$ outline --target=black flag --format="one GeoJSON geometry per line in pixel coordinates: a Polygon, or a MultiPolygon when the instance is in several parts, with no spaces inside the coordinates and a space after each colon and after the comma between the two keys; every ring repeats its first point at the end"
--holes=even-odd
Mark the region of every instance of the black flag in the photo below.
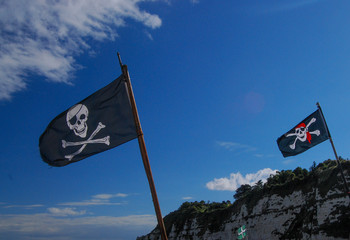
{"type": "Polygon", "coordinates": [[[64,166],[70,163],[78,161],[90,156],[117,146],[138,137],[137,136],[131,105],[129,99],[125,77],[121,76],[103,88],[99,90],[77,104],[68,109],[53,119],[39,139],[39,146],[42,159],[51,166],[64,166]]]}
{"type": "Polygon", "coordinates": [[[316,110],[315,112],[310,115],[297,125],[289,131],[277,139],[278,146],[284,157],[293,156],[299,154],[320,143],[328,139],[329,135],[323,118],[320,110],[316,110]]]}

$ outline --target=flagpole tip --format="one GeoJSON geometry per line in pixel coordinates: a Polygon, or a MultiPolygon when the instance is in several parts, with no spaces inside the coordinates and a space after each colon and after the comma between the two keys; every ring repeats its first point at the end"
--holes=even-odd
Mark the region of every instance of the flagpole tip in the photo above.
{"type": "Polygon", "coordinates": [[[317,107],[320,108],[320,106],[319,102],[316,102],[317,107]]]}
{"type": "Polygon", "coordinates": [[[119,62],[121,68],[122,70],[123,65],[121,59],[121,57],[119,52],[117,52],[117,54],[119,62]]]}

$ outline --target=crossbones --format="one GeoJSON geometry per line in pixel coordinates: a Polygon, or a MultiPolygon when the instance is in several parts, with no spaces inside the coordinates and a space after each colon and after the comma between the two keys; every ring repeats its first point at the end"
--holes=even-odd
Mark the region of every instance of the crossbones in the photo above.
{"type": "Polygon", "coordinates": [[[295,136],[296,136],[295,141],[294,140],[293,144],[289,145],[290,148],[294,150],[295,148],[296,141],[298,140],[302,142],[305,142],[307,139],[310,144],[311,142],[311,134],[314,134],[318,136],[320,135],[320,131],[318,130],[317,130],[310,132],[308,130],[309,126],[316,121],[316,118],[312,118],[308,124],[302,123],[295,127],[295,133],[291,133],[286,135],[286,137],[295,136]]]}
{"type": "Polygon", "coordinates": [[[68,142],[64,140],[62,140],[62,147],[65,148],[71,146],[78,146],[83,145],[77,151],[69,155],[65,155],[65,159],[66,158],[70,161],[75,156],[81,153],[85,148],[87,144],[98,143],[102,143],[108,145],[110,144],[110,136],[107,136],[103,138],[97,139],[93,139],[98,132],[103,128],[106,126],[101,123],[100,121],[97,127],[87,140],[78,142],[68,142]]]}
{"type": "Polygon", "coordinates": [[[109,141],[110,137],[108,136],[106,136],[106,137],[98,139],[94,139],[88,140],[77,142],[68,142],[64,140],[62,140],[62,147],[65,148],[71,146],[79,146],[84,144],[95,143],[103,143],[107,145],[111,144],[110,143],[109,141]]]}

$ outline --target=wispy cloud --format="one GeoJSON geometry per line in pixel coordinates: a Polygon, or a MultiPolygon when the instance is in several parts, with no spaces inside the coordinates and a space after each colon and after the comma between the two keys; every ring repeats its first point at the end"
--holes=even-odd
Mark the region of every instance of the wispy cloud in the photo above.
{"type": "Polygon", "coordinates": [[[222,147],[230,151],[236,151],[251,152],[256,151],[256,148],[251,146],[235,142],[223,141],[218,141],[215,143],[221,147],[222,147]]]}
{"type": "MultiPolygon", "coordinates": [[[[98,216],[91,212],[80,207],[86,207],[104,205],[115,205],[126,204],[113,201],[114,200],[127,198],[130,194],[120,193],[100,193],[92,196],[90,199],[76,202],[68,202],[56,204],[59,206],[46,208],[46,212],[42,212],[43,209],[38,209],[42,213],[30,214],[0,214],[0,235],[5,239],[49,239],[53,240],[72,239],[76,240],[115,239],[134,239],[138,236],[149,232],[157,225],[155,215],[134,215],[114,217],[115,216],[98,216]]],[[[43,205],[35,204],[37,205],[8,205],[11,207],[43,207],[43,205]]],[[[7,203],[2,203],[3,207],[7,206],[7,203]]]]}
{"type": "Polygon", "coordinates": [[[135,239],[137,235],[145,234],[157,225],[155,215],[133,215],[118,217],[104,216],[72,217],[68,214],[64,217],[55,215],[51,213],[43,213],[41,214],[35,214],[31,215],[27,214],[4,214],[0,215],[0,235],[5,239],[49,239],[53,240],[64,239],[86,240],[99,239],[125,239],[135,239]]]}
{"type": "Polygon", "coordinates": [[[40,204],[34,204],[30,205],[6,205],[2,207],[7,208],[18,208],[31,209],[35,208],[44,207],[44,205],[40,204]]]}
{"type": "Polygon", "coordinates": [[[121,197],[123,198],[128,196],[128,194],[120,193],[116,193],[118,194],[98,194],[93,196],[93,198],[100,199],[106,199],[117,198],[121,197]]]}
{"type": "Polygon", "coordinates": [[[1,31],[0,38],[0,100],[11,98],[12,94],[26,88],[27,82],[26,77],[32,73],[40,75],[51,81],[58,82],[71,83],[71,77],[75,70],[79,67],[75,60],[76,56],[89,49],[91,45],[88,40],[97,41],[114,40],[118,35],[117,28],[126,26],[126,20],[131,19],[141,23],[147,27],[153,29],[160,27],[162,22],[159,16],[140,9],[139,3],[152,0],[76,0],[72,1],[58,0],[54,1],[48,0],[13,0],[0,2],[0,27],[1,31]]]}
{"type": "Polygon", "coordinates": [[[275,156],[272,154],[262,154],[257,152],[258,150],[256,147],[240,143],[236,142],[226,141],[216,141],[216,144],[221,147],[231,152],[233,152],[236,154],[249,153],[253,156],[257,158],[270,158],[275,156]]]}
{"type": "Polygon", "coordinates": [[[269,168],[265,168],[255,173],[250,173],[243,176],[240,172],[236,173],[231,173],[229,178],[226,177],[222,178],[215,178],[214,180],[207,183],[206,186],[209,190],[232,191],[234,191],[241,186],[241,185],[246,184],[252,185],[261,180],[266,183],[266,179],[271,175],[269,174],[275,174],[277,170],[273,170],[269,168]]]}
{"type": "Polygon", "coordinates": [[[182,197],[182,200],[190,200],[194,198],[192,197],[188,196],[186,197],[182,197]]]}
{"type": "Polygon", "coordinates": [[[58,208],[52,207],[54,208],[49,208],[47,209],[49,213],[55,216],[78,216],[86,214],[86,211],[84,210],[78,211],[74,208],[58,208]]]}
{"type": "Polygon", "coordinates": [[[144,31],[144,32],[148,39],[150,39],[152,42],[154,40],[153,37],[150,32],[146,31],[144,31]]]}
{"type": "Polygon", "coordinates": [[[126,203],[115,202],[111,202],[111,199],[116,198],[124,198],[128,196],[127,194],[122,193],[118,193],[116,194],[99,194],[92,196],[92,198],[91,199],[75,202],[70,202],[60,203],[57,205],[64,206],[90,206],[109,205],[121,205],[126,203]]]}
{"type": "Polygon", "coordinates": [[[282,163],[286,165],[287,165],[296,161],[295,159],[288,159],[286,161],[285,159],[282,163]]]}
{"type": "Polygon", "coordinates": [[[314,4],[321,1],[322,0],[296,0],[292,1],[286,0],[282,0],[274,2],[274,4],[270,6],[265,4],[265,5],[260,8],[260,11],[262,11],[266,13],[275,12],[288,11],[296,9],[309,5],[314,4]]]}
{"type": "Polygon", "coordinates": [[[257,153],[257,154],[252,155],[258,158],[271,158],[276,156],[273,154],[261,154],[257,153]]]}
{"type": "Polygon", "coordinates": [[[243,100],[243,105],[245,109],[248,113],[258,114],[258,113],[262,112],[265,106],[265,99],[264,95],[253,91],[249,91],[251,92],[246,93],[243,100]]]}

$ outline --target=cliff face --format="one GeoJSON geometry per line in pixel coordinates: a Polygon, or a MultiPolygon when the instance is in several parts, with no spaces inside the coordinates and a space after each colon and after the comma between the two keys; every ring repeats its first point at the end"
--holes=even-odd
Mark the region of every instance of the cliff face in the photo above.
{"type": "MultiPolygon", "coordinates": [[[[195,240],[199,239],[212,240],[222,240],[237,239],[237,229],[243,225],[247,228],[248,240],[269,239],[350,239],[350,199],[345,193],[338,168],[334,168],[319,172],[317,176],[310,177],[296,183],[286,184],[269,189],[265,189],[237,200],[232,204],[226,204],[227,207],[210,210],[197,208],[201,205],[195,205],[197,211],[190,211],[185,207],[194,206],[189,203],[176,211],[171,213],[164,218],[169,240],[195,240]]],[[[156,240],[160,239],[159,231],[156,227],[150,234],[138,238],[138,240],[156,240]]],[[[349,173],[349,164],[347,164],[345,174],[349,173]]]]}

